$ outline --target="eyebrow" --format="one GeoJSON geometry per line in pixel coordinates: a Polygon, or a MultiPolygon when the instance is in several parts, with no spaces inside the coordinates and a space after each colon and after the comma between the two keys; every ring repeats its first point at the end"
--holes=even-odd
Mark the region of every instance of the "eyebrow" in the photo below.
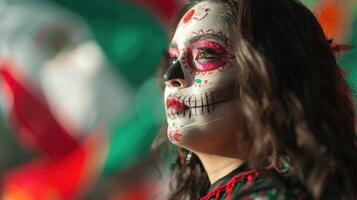
{"type": "MultiPolygon", "coordinates": [[[[186,41],[184,42],[186,46],[190,45],[198,41],[206,39],[212,39],[218,41],[224,42],[223,38],[221,36],[214,34],[205,34],[203,35],[199,35],[192,37],[186,41]]],[[[171,43],[169,47],[169,48],[178,49],[178,45],[175,43],[171,43]]]]}

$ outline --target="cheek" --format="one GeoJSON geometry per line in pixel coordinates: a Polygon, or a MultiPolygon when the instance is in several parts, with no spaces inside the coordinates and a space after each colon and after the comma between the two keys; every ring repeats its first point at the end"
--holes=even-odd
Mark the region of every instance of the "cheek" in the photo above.
{"type": "Polygon", "coordinates": [[[209,117],[202,119],[201,118],[202,122],[198,122],[194,125],[190,124],[186,126],[186,125],[180,128],[175,128],[169,127],[167,134],[170,141],[174,144],[178,146],[186,148],[192,150],[206,152],[213,150],[214,151],[220,148],[229,146],[229,141],[236,141],[236,135],[238,132],[238,126],[239,122],[237,117],[233,108],[229,106],[224,107],[220,108],[220,113],[213,117],[209,117]]]}
{"type": "Polygon", "coordinates": [[[211,90],[215,90],[215,88],[219,87],[223,87],[227,85],[230,85],[235,83],[235,76],[237,72],[236,68],[231,70],[223,71],[222,72],[218,71],[213,72],[215,73],[209,74],[210,73],[205,74],[195,75],[194,78],[193,82],[194,90],[198,90],[198,92],[202,89],[211,90]]]}

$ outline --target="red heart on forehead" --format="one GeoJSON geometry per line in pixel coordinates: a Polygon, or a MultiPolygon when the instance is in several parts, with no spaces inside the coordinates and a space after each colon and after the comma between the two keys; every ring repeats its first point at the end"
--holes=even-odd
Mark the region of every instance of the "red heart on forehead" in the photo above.
{"type": "Polygon", "coordinates": [[[195,10],[193,9],[189,11],[185,16],[183,20],[183,21],[185,24],[189,22],[189,20],[190,22],[195,12],[195,10]]]}

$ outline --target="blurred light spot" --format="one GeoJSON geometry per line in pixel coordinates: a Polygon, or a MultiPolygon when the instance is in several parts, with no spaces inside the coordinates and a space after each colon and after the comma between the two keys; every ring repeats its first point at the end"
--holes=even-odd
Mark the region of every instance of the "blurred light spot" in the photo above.
{"type": "Polygon", "coordinates": [[[316,4],[316,0],[301,0],[301,2],[310,8],[314,8],[314,7],[316,4]]]}
{"type": "Polygon", "coordinates": [[[154,127],[148,126],[140,120],[136,119],[132,119],[132,120],[118,126],[111,135],[109,141],[110,142],[109,147],[108,155],[102,172],[104,176],[110,175],[131,166],[137,162],[141,159],[147,157],[150,152],[150,147],[153,140],[156,135],[157,131],[154,127]]]}
{"type": "Polygon", "coordinates": [[[121,62],[126,62],[138,57],[140,52],[140,50],[142,47],[142,43],[145,43],[142,40],[143,37],[141,32],[141,28],[137,27],[129,26],[124,26],[119,29],[116,32],[113,37],[113,39],[112,48],[116,55],[117,55],[117,59],[121,60],[121,62]]]}
{"type": "Polygon", "coordinates": [[[0,0],[0,15],[1,17],[3,10],[4,12],[5,4],[6,0],[0,0]]]}
{"type": "Polygon", "coordinates": [[[89,42],[86,42],[82,44],[75,48],[73,56],[73,61],[76,66],[86,74],[91,74],[93,75],[98,72],[99,69],[103,67],[104,61],[103,55],[101,51],[99,46],[93,41],[89,42]]]}

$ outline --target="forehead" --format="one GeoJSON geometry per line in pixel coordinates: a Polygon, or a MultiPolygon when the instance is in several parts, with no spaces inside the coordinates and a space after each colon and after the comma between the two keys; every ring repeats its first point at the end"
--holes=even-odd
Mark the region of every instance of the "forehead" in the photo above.
{"type": "Polygon", "coordinates": [[[225,10],[225,6],[223,3],[210,1],[204,1],[199,3],[186,12],[183,17],[182,17],[172,40],[172,44],[175,46],[178,46],[178,48],[183,48],[186,44],[189,39],[198,35],[222,35],[229,38],[232,35],[225,21],[224,15],[226,11],[225,10]]]}

